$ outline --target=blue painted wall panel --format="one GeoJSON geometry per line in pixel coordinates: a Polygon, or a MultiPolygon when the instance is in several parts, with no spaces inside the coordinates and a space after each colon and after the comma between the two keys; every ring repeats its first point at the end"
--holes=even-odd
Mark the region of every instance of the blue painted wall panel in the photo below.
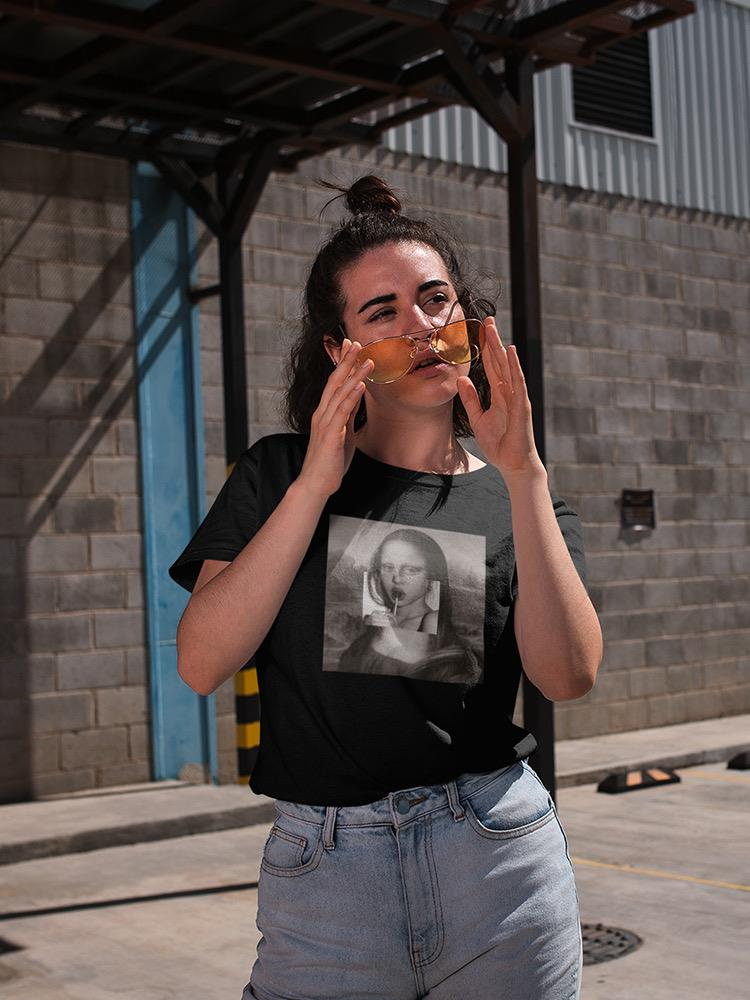
{"type": "Polygon", "coordinates": [[[139,163],[131,172],[134,311],[136,330],[136,358],[145,550],[145,592],[150,669],[151,723],[155,779],[178,778],[188,764],[193,774],[202,767],[207,777],[216,778],[215,700],[196,695],[178,676],[175,639],[178,622],[186,603],[185,592],[168,577],[167,568],[189,540],[204,515],[203,426],[200,380],[197,310],[186,297],[195,269],[195,239],[192,215],[153,168],[139,163]]]}

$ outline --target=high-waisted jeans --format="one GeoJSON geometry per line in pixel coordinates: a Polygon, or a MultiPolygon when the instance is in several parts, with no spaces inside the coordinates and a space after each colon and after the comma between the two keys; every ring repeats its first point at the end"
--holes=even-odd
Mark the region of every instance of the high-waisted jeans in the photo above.
{"type": "Polygon", "coordinates": [[[579,904],[567,840],[549,792],[526,760],[489,773],[464,774],[446,784],[403,789],[369,804],[357,806],[313,806],[277,800],[278,815],[264,846],[258,890],[257,926],[262,935],[243,1000],[453,1000],[579,1000],[581,984],[582,950],[579,904]]]}

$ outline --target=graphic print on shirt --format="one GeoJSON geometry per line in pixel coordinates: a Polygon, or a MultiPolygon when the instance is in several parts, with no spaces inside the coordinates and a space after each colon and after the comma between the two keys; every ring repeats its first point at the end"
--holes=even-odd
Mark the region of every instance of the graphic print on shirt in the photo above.
{"type": "Polygon", "coordinates": [[[336,515],[329,516],[325,609],[323,671],[389,675],[473,686],[482,681],[484,669],[484,639],[486,538],[482,536],[336,515]]]}

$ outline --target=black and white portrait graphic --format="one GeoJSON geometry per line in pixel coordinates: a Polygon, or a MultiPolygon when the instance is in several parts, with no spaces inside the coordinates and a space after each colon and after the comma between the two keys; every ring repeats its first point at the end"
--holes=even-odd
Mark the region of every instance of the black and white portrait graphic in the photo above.
{"type": "Polygon", "coordinates": [[[369,674],[390,674],[416,679],[475,685],[481,681],[484,667],[485,537],[481,536],[332,515],[329,522],[323,670],[369,674]]]}

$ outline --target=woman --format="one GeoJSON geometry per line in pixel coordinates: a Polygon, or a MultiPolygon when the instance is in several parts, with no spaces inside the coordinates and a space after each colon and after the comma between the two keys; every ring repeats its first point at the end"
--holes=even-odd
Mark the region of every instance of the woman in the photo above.
{"type": "Polygon", "coordinates": [[[578,901],[566,840],[552,800],[526,759],[536,748],[533,736],[511,722],[521,671],[551,700],[576,699],[592,688],[602,655],[601,630],[585,587],[580,522],[563,500],[551,496],[533,437],[531,408],[517,354],[503,345],[487,304],[475,300],[452,242],[428,224],[402,215],[397,197],[378,178],[364,177],[345,193],[352,218],[338,228],[317,255],[306,284],[303,332],[292,353],[286,411],[294,433],[265,436],[240,457],[209,513],[169,573],[193,593],[177,631],[178,670],[192,689],[207,695],[254,657],[262,706],[261,743],[249,786],[276,799],[278,814],[263,848],[256,920],[262,937],[243,1000],[430,997],[434,1000],[570,1000],[580,994],[582,954],[578,901]],[[439,683],[421,678],[324,669],[324,649],[350,602],[336,570],[342,526],[365,532],[380,528],[439,531],[466,569],[464,609],[480,669],[471,683],[439,683]],[[473,433],[487,461],[466,452],[459,438],[473,433]]]}
{"type": "Polygon", "coordinates": [[[459,642],[454,626],[447,561],[438,543],[425,532],[412,529],[398,529],[385,537],[373,554],[367,576],[367,592],[377,608],[364,616],[366,630],[342,653],[337,670],[400,675],[428,680],[461,683],[478,681],[478,660],[469,647],[459,642]],[[435,603],[435,608],[428,603],[428,597],[435,603]]]}

